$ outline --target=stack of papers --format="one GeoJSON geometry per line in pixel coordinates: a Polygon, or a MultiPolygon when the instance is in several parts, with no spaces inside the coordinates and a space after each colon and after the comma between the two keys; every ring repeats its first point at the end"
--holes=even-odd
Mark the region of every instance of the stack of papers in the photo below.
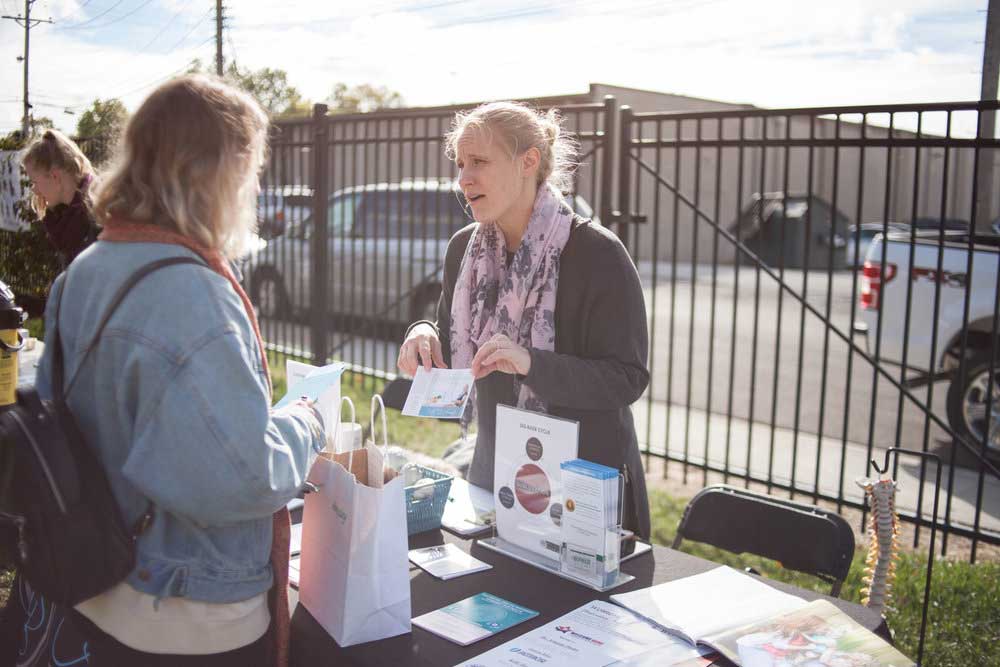
{"type": "Polygon", "coordinates": [[[752,577],[722,565],[710,571],[627,593],[612,595],[611,600],[636,613],[657,625],[684,638],[693,644],[703,637],[757,620],[800,609],[807,604],[803,599],[782,592],[752,577]]]}
{"type": "MultiPolygon", "coordinates": [[[[641,590],[612,596],[613,601],[631,610],[660,627],[704,649],[718,651],[735,664],[747,667],[779,665],[877,665],[883,667],[915,667],[911,660],[825,600],[815,600],[809,603],[797,597],[783,593],[754,578],[726,567],[719,567],[711,571],[641,590]]],[[[639,666],[660,664],[641,660],[639,666]]]]}
{"type": "Polygon", "coordinates": [[[658,667],[701,667],[712,662],[702,657],[709,651],[690,646],[686,642],[661,631],[623,608],[601,601],[592,601],[579,608],[459,665],[459,667],[521,667],[525,665],[554,665],[574,667],[590,667],[646,665],[658,667]]]}
{"type": "Polygon", "coordinates": [[[560,557],[560,568],[562,573],[600,587],[608,586],[617,579],[620,561],[619,518],[619,473],[615,469],[581,459],[575,459],[561,464],[564,504],[561,520],[562,542],[560,557]]]}
{"type": "Polygon", "coordinates": [[[441,579],[445,580],[493,568],[492,566],[469,555],[453,544],[445,544],[408,551],[409,560],[432,575],[441,579]]]}
{"type": "Polygon", "coordinates": [[[412,619],[413,624],[450,641],[465,646],[505,630],[538,615],[537,611],[531,610],[488,593],[480,593],[437,610],[412,619]]]}

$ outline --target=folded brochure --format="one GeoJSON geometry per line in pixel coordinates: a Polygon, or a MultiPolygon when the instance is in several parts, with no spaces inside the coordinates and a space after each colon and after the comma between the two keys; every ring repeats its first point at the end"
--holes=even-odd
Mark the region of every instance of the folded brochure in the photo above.
{"type": "Polygon", "coordinates": [[[465,646],[498,633],[537,616],[538,612],[484,592],[412,619],[413,624],[452,642],[465,646]]]}
{"type": "Polygon", "coordinates": [[[742,667],[849,665],[853,667],[909,667],[915,664],[883,640],[825,600],[809,602],[781,592],[754,578],[726,567],[719,567],[707,572],[636,591],[611,596],[612,601],[629,609],[667,631],[683,638],[692,644],[712,648],[742,667]]]}
{"type": "Polygon", "coordinates": [[[408,551],[409,560],[432,575],[444,580],[489,569],[491,565],[469,555],[451,543],[427,547],[408,551]]]}

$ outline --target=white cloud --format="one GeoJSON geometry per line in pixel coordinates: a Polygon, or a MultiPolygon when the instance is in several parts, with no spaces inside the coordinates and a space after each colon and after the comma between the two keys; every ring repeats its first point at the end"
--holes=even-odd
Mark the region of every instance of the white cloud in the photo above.
{"type": "MultiPolygon", "coordinates": [[[[291,0],[277,8],[270,0],[229,2],[230,29],[225,51],[245,68],[276,67],[288,71],[292,83],[311,99],[324,99],[335,82],[382,84],[401,92],[410,104],[426,105],[511,97],[581,92],[594,81],[773,107],[956,100],[978,97],[980,57],[974,42],[983,38],[983,0],[950,2],[947,15],[965,19],[949,25],[945,45],[913,40],[913,34],[939,35],[932,27],[913,32],[942,10],[937,0],[845,0],[835,3],[803,3],[793,0],[752,3],[741,0],[621,0],[612,4],[590,0],[511,5],[491,0],[431,0],[418,4],[393,1],[326,3],[291,0]],[[547,9],[552,12],[519,17],[517,11],[547,9]]],[[[179,68],[195,56],[212,59],[212,46],[192,37],[181,52],[160,55],[107,46],[91,36],[39,30],[33,34],[32,87],[47,99],[76,104],[140,88],[124,97],[131,107],[149,90],[142,87],[179,68]]],[[[193,25],[206,9],[190,0],[160,0],[162,12],[178,13],[177,26],[156,43],[164,48],[177,41],[179,25],[193,25]]],[[[0,63],[11,63],[20,52],[20,31],[10,22],[0,26],[0,63]]],[[[20,68],[0,66],[0,90],[0,99],[20,97],[20,68]]],[[[17,125],[21,107],[0,102],[0,129],[17,125]]],[[[53,14],[72,15],[78,0],[50,0],[53,14]]],[[[66,115],[61,123],[71,128],[75,120],[66,115]]]]}

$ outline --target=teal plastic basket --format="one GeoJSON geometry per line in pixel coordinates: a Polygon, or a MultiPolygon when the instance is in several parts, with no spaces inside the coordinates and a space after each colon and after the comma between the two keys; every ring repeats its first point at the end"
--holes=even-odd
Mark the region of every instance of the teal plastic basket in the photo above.
{"type": "Polygon", "coordinates": [[[416,464],[407,464],[401,469],[405,482],[405,498],[407,517],[407,526],[409,535],[440,528],[442,518],[447,502],[453,476],[416,464]],[[417,485],[420,479],[434,480],[417,485]]]}

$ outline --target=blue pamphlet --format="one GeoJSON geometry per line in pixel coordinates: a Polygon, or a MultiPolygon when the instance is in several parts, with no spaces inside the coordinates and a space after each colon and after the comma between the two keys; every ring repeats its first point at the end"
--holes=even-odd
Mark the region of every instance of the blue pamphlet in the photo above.
{"type": "Polygon", "coordinates": [[[446,639],[464,646],[500,632],[538,615],[537,611],[531,610],[488,593],[480,593],[437,610],[417,617],[412,620],[413,624],[446,639]]]}
{"type": "Polygon", "coordinates": [[[280,408],[302,397],[317,402],[326,391],[335,386],[339,387],[340,377],[346,368],[346,363],[337,362],[314,370],[305,377],[291,386],[285,395],[274,407],[280,408]]]}

